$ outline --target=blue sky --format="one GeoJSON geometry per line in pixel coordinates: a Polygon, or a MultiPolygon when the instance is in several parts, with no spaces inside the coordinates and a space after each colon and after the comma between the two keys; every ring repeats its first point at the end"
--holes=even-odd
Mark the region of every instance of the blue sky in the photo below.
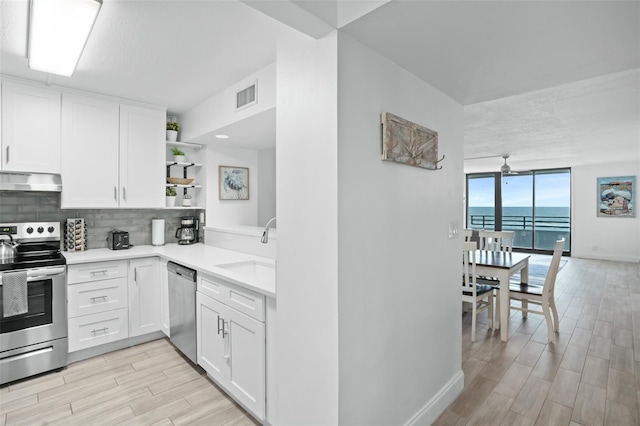
{"type": "MultiPolygon", "coordinates": [[[[536,207],[568,207],[570,203],[570,173],[554,173],[552,174],[536,174],[536,207]]],[[[503,177],[502,189],[503,207],[530,207],[532,203],[532,175],[513,175],[503,177]]],[[[493,207],[494,201],[494,181],[492,177],[478,178],[469,180],[469,207],[493,207]]]]}

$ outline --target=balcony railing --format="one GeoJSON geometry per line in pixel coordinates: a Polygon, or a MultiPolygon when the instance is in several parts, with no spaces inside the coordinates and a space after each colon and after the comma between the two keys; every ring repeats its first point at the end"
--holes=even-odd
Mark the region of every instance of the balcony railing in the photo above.
{"type": "MultiPolygon", "coordinates": [[[[565,247],[565,251],[569,251],[570,223],[570,217],[545,216],[508,216],[502,216],[502,230],[511,230],[515,231],[514,247],[527,248],[534,248],[544,250],[553,250],[554,242],[563,235],[567,241],[565,247]]],[[[495,216],[491,215],[470,215],[468,223],[470,228],[477,229],[495,229],[495,216]]]]}

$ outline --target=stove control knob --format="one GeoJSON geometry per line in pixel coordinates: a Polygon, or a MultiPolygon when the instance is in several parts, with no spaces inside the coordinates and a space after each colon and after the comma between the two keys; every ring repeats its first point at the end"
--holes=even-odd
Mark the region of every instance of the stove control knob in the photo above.
{"type": "Polygon", "coordinates": [[[54,231],[54,227],[53,226],[49,226],[48,228],[48,232],[51,233],[55,232],[54,231]]]}
{"type": "Polygon", "coordinates": [[[33,229],[32,227],[28,227],[26,231],[28,234],[32,234],[34,230],[33,229]]]}
{"type": "Polygon", "coordinates": [[[37,231],[38,233],[42,233],[44,232],[44,228],[42,227],[38,227],[37,231]]]}

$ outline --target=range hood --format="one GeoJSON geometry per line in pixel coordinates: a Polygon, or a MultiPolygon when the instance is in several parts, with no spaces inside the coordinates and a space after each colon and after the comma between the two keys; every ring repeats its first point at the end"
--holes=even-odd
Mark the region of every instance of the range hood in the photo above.
{"type": "Polygon", "coordinates": [[[0,172],[0,190],[9,191],[44,191],[61,192],[62,189],[61,176],[57,174],[31,173],[13,172],[0,172]]]}

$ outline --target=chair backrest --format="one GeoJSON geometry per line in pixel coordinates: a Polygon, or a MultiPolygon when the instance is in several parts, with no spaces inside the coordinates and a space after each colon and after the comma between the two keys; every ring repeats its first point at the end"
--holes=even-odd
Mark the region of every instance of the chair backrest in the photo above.
{"type": "Polygon", "coordinates": [[[465,242],[470,241],[471,241],[472,236],[473,234],[473,230],[471,229],[464,229],[461,231],[461,235],[463,236],[465,242]]]}
{"type": "Polygon", "coordinates": [[[555,283],[564,246],[566,241],[564,237],[560,238],[562,239],[556,241],[552,258],[545,280],[544,285],[542,297],[546,299],[550,296],[553,296],[554,292],[555,283]]]}
{"type": "Polygon", "coordinates": [[[494,251],[501,251],[512,252],[513,244],[515,236],[515,231],[497,231],[479,230],[480,248],[481,250],[494,251]]]}
{"type": "Polygon", "coordinates": [[[474,298],[476,295],[476,255],[477,243],[472,241],[473,242],[463,242],[463,291],[471,291],[474,298]]]}

